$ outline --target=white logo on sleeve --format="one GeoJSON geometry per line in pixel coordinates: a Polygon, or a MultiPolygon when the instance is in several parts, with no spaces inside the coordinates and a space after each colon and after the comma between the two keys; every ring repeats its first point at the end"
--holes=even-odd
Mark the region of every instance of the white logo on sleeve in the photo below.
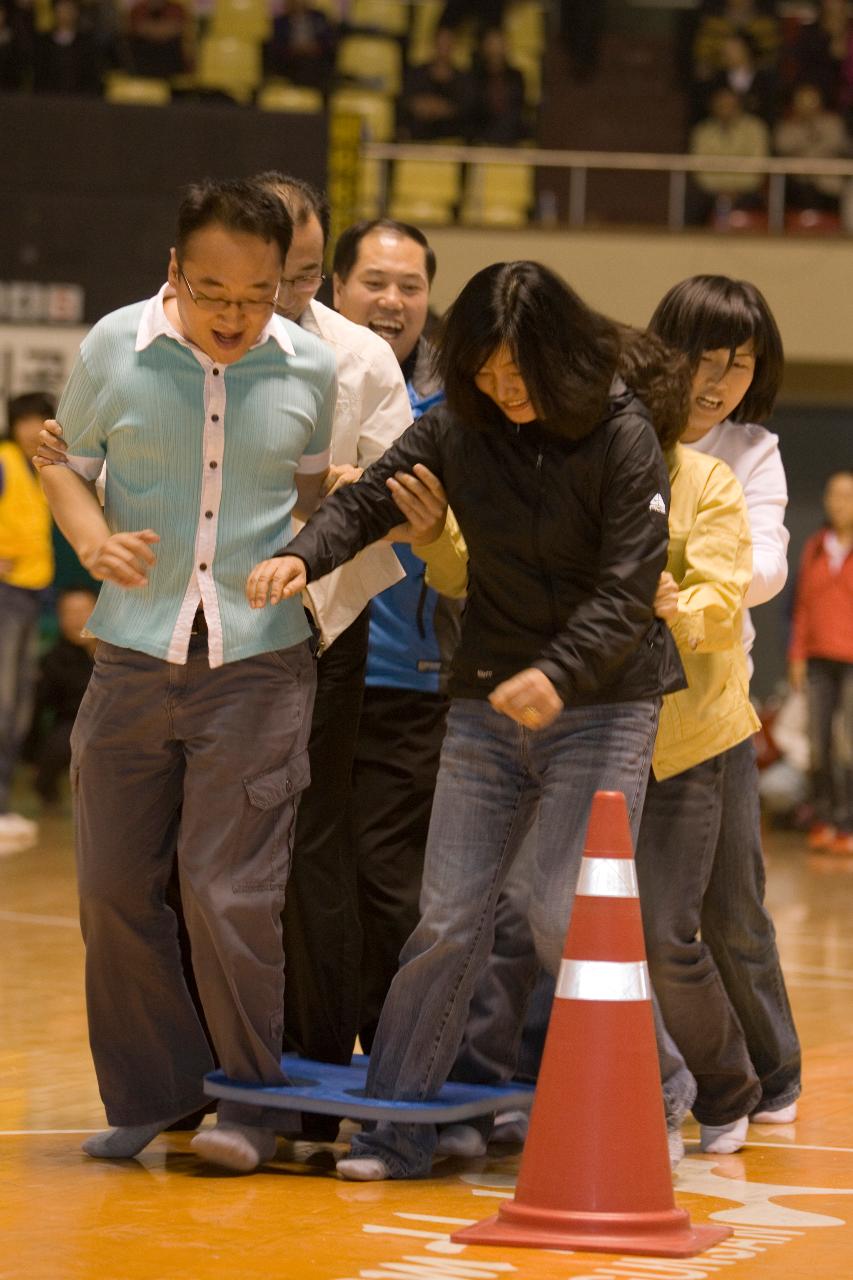
{"type": "Polygon", "coordinates": [[[651,500],[649,506],[649,510],[661,514],[666,514],[666,505],[663,496],[658,492],[651,500]]]}

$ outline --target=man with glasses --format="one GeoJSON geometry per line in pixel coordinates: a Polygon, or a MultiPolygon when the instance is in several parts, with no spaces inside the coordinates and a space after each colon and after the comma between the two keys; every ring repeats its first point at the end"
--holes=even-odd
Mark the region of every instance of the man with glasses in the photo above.
{"type": "MultiPolygon", "coordinates": [[[[307,751],[315,678],[304,609],[253,612],[244,593],[249,572],[291,535],[291,513],[309,516],[327,480],[336,381],[334,356],[323,342],[274,313],[293,225],[281,202],[249,182],[220,182],[191,187],[182,203],[166,284],[155,297],[108,315],[87,335],[58,409],[68,446],[67,466],[43,466],[43,484],[57,520],[88,570],[104,584],[89,626],[99,640],[94,672],[71,737],[78,867],[91,1047],[111,1130],[84,1142],[86,1153],[101,1158],[132,1158],[163,1129],[205,1103],[201,1080],[213,1064],[182,974],[174,913],[163,900],[175,849],[198,987],[218,1058],[230,1078],[281,1085],[283,962],[280,925],[298,798],[310,780],[307,751]],[[89,486],[107,461],[104,512],[89,486]]],[[[275,1155],[277,1114],[222,1101],[216,1125],[192,1139],[199,1155],[246,1172],[275,1155]]]]}
{"type": "MultiPolygon", "coordinates": [[[[324,1061],[348,1062],[352,1053],[360,996],[361,931],[352,829],[354,819],[351,774],[364,692],[370,598],[403,579],[404,572],[389,543],[380,543],[365,549],[355,561],[311,585],[306,592],[321,639],[317,690],[309,748],[312,777],[318,781],[301,799],[283,924],[287,962],[284,1037],[287,1049],[324,1061]]],[[[282,200],[295,225],[277,303],[279,312],[324,340],[336,355],[338,393],[332,436],[332,477],[337,481],[354,478],[387,449],[413,420],[410,400],[398,360],[385,339],[316,301],[330,222],[328,206],[322,195],[302,180],[273,172],[260,175],[259,183],[282,200]]],[[[303,1117],[303,1134],[317,1140],[334,1140],[338,1126],[337,1118],[313,1115],[303,1117]]]]}

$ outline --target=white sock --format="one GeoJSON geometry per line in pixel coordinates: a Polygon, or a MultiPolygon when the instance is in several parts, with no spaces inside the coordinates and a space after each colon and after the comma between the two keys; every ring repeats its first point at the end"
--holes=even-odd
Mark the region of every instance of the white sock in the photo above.
{"type": "Polygon", "coordinates": [[[676,1129],[667,1129],[667,1135],[668,1149],[671,1169],[674,1170],[680,1162],[684,1155],[685,1149],[683,1136],[680,1128],[676,1129]]]}
{"type": "Polygon", "coordinates": [[[134,1126],[118,1126],[88,1138],[82,1145],[83,1151],[94,1158],[117,1159],[126,1159],[134,1157],[167,1127],[181,1117],[175,1116],[151,1124],[134,1126]]]}
{"type": "Polygon", "coordinates": [[[478,1157],[486,1154],[487,1148],[486,1140],[480,1131],[474,1126],[462,1123],[458,1123],[445,1126],[439,1132],[436,1150],[438,1154],[468,1157],[478,1157]]]}
{"type": "Polygon", "coordinates": [[[764,1109],[757,1111],[750,1117],[752,1123],[767,1124],[791,1124],[797,1119],[797,1102],[795,1101],[787,1106],[772,1110],[764,1109]]]}
{"type": "Polygon", "coordinates": [[[349,1157],[338,1161],[336,1168],[338,1173],[346,1180],[363,1181],[370,1181],[387,1180],[391,1178],[391,1173],[387,1165],[379,1157],[349,1157]]]}
{"type": "Polygon", "coordinates": [[[495,1120],[490,1142],[512,1144],[523,1144],[527,1136],[529,1124],[529,1113],[521,1110],[513,1110],[497,1114],[495,1120]]]}
{"type": "Polygon", "coordinates": [[[238,1172],[250,1173],[275,1156],[277,1149],[277,1135],[271,1130],[266,1128],[219,1121],[215,1126],[200,1130],[191,1141],[190,1145],[194,1152],[210,1162],[238,1172]]]}
{"type": "Polygon", "coordinates": [[[749,1123],[749,1117],[745,1116],[726,1125],[716,1126],[700,1125],[700,1147],[703,1152],[718,1154],[731,1154],[741,1149],[745,1142],[749,1123]]]}

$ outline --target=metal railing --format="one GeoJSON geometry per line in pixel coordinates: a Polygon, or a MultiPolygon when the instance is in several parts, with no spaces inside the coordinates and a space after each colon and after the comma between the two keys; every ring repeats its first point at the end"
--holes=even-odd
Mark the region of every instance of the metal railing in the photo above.
{"type": "Polygon", "coordinates": [[[788,177],[834,177],[853,180],[853,160],[830,160],[769,157],[754,158],[634,152],[563,151],[521,147],[509,149],[447,144],[400,144],[368,142],[361,148],[363,158],[382,162],[381,205],[385,206],[388,186],[387,175],[389,163],[398,160],[449,161],[464,164],[526,165],[541,169],[569,169],[568,226],[581,228],[586,222],[587,176],[590,171],[669,173],[669,187],[667,225],[672,230],[684,229],[688,174],[696,173],[737,173],[764,176],[768,179],[767,202],[768,230],[784,231],[786,181],[788,177]]]}

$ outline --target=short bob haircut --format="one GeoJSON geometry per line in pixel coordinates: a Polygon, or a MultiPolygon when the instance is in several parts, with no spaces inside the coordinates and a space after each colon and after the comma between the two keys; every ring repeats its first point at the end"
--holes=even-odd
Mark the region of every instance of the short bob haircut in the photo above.
{"type": "Polygon", "coordinates": [[[730,416],[735,422],[760,422],[768,418],[773,408],[784,370],[784,350],[778,327],[765,298],[753,284],[719,275],[697,275],[689,278],[672,287],[657,306],[648,328],[661,337],[667,345],[686,354],[695,372],[703,352],[728,349],[732,363],[738,347],[752,340],[755,354],[755,369],[752,382],[743,399],[730,416]]]}
{"type": "Polygon", "coordinates": [[[303,179],[273,170],[269,170],[258,175],[252,180],[263,189],[277,196],[282,200],[290,214],[294,227],[303,227],[313,215],[319,221],[322,232],[324,248],[328,240],[330,231],[330,207],[326,196],[318,189],[303,179]]]}
{"type": "Polygon", "coordinates": [[[551,432],[576,440],[588,434],[603,417],[618,359],[620,345],[617,325],[587,306],[561,278],[538,262],[518,261],[491,265],[472,276],[446,314],[437,339],[436,370],[444,386],[449,407],[465,425],[499,425],[505,421],[497,405],[475,386],[474,378],[496,348],[506,346],[515,359],[539,419],[551,432]]]}
{"type": "Polygon", "coordinates": [[[188,187],[179,208],[175,244],[176,253],[179,260],[186,254],[188,242],[192,235],[210,225],[219,225],[230,231],[255,236],[269,243],[274,242],[279,248],[283,262],[289,250],[292,237],[293,221],[282,200],[256,182],[249,180],[205,181],[188,187]]]}
{"type": "Polygon", "coordinates": [[[427,280],[431,286],[436,270],[436,259],[435,254],[423,232],[416,226],[389,218],[379,218],[358,222],[345,229],[338,239],[335,247],[333,263],[333,271],[343,283],[347,281],[358,260],[360,245],[365,236],[376,230],[385,230],[402,238],[411,239],[424,250],[427,280]]]}

